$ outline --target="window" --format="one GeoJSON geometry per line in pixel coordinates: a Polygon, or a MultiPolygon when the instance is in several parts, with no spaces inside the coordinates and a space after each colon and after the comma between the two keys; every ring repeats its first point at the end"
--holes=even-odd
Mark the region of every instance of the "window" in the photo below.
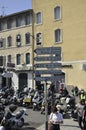
{"type": "Polygon", "coordinates": [[[36,36],[36,43],[37,45],[41,45],[42,43],[42,34],[41,33],[37,33],[36,36]]]}
{"type": "Polygon", "coordinates": [[[21,25],[22,20],[21,17],[17,17],[16,20],[16,27],[22,26],[21,25]]]}
{"type": "Polygon", "coordinates": [[[0,56],[0,66],[3,66],[3,56],[0,56]]]}
{"type": "Polygon", "coordinates": [[[21,45],[21,35],[19,33],[16,37],[17,48],[18,47],[22,46],[21,45]]]}
{"type": "Polygon", "coordinates": [[[30,44],[30,39],[31,37],[29,32],[25,34],[25,38],[26,44],[30,44]]]}
{"type": "Polygon", "coordinates": [[[62,38],[60,37],[62,36],[61,33],[61,29],[56,29],[55,32],[55,42],[61,42],[62,38]]]}
{"type": "Polygon", "coordinates": [[[25,24],[27,25],[31,24],[32,20],[31,19],[31,14],[27,14],[25,17],[25,24]]]}
{"type": "Polygon", "coordinates": [[[0,40],[0,48],[4,47],[4,42],[2,37],[0,40]]]}
{"type": "Polygon", "coordinates": [[[26,53],[26,64],[30,64],[30,53],[26,53]]]}
{"type": "Polygon", "coordinates": [[[1,32],[4,28],[4,23],[2,22],[0,22],[0,30],[1,32]]]}
{"type": "Polygon", "coordinates": [[[7,41],[7,45],[9,48],[12,44],[12,37],[10,36],[8,36],[7,41]]]}
{"type": "Polygon", "coordinates": [[[12,19],[8,19],[10,20],[7,20],[7,29],[11,29],[12,27],[12,23],[13,23],[12,19]]]}
{"type": "Polygon", "coordinates": [[[0,66],[4,66],[5,68],[6,64],[6,56],[0,56],[0,66]]]}
{"type": "Polygon", "coordinates": [[[5,48],[6,46],[6,38],[0,38],[0,48],[5,48]]]}
{"type": "Polygon", "coordinates": [[[16,59],[16,64],[19,65],[21,64],[21,55],[19,54],[17,54],[16,59]]]}
{"type": "Polygon", "coordinates": [[[54,19],[55,19],[59,20],[61,17],[61,10],[60,6],[56,6],[58,7],[54,8],[54,19]]]}
{"type": "Polygon", "coordinates": [[[11,64],[11,55],[8,55],[8,64],[10,62],[11,64]]]}
{"type": "Polygon", "coordinates": [[[42,23],[42,17],[41,12],[38,12],[36,15],[36,24],[38,24],[42,23]]]}

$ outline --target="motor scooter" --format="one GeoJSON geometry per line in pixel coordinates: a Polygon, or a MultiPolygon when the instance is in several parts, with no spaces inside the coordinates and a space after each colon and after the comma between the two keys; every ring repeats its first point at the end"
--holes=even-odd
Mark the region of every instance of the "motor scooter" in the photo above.
{"type": "Polygon", "coordinates": [[[43,101],[43,97],[41,96],[37,96],[35,99],[34,97],[32,101],[33,103],[33,111],[38,110],[42,109],[41,108],[41,107],[43,101]]]}
{"type": "MultiPolygon", "coordinates": [[[[16,114],[13,113],[10,117],[10,118],[6,116],[5,115],[1,123],[0,130],[20,130],[24,124],[24,116],[27,115],[26,110],[27,109],[21,109],[21,110],[15,113],[16,114]]],[[[9,114],[8,115],[9,117],[9,114]]]]}

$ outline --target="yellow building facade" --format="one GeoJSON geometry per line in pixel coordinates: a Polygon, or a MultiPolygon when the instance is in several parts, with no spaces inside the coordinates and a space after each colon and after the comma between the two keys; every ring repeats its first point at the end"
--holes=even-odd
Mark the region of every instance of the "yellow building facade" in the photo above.
{"type": "Polygon", "coordinates": [[[26,85],[29,89],[29,87],[33,87],[33,81],[34,83],[32,76],[33,78],[33,43],[33,39],[30,35],[34,34],[33,33],[33,11],[32,9],[28,9],[28,10],[23,11],[12,14],[5,16],[0,16],[0,88],[7,86],[10,87],[14,87],[14,89],[18,89],[23,90],[26,85]]]}
{"type": "Polygon", "coordinates": [[[52,47],[50,46],[61,47],[62,49],[62,66],[63,64],[62,70],[65,74],[65,81],[67,85],[71,85],[86,89],[86,46],[86,12],[86,0],[43,0],[32,0],[32,5],[34,12],[34,20],[35,18],[34,27],[34,35],[37,35],[40,31],[41,35],[41,44],[36,45],[36,40],[34,40],[35,46],[35,48],[40,47],[52,47]]]}

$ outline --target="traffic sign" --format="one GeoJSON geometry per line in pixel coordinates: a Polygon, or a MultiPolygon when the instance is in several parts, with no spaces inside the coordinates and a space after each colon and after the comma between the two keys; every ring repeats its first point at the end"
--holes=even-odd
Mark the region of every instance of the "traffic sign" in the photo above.
{"type": "Polygon", "coordinates": [[[34,60],[39,62],[42,61],[61,61],[61,55],[56,55],[58,56],[45,56],[35,57],[34,60]]]}
{"type": "Polygon", "coordinates": [[[60,70],[36,70],[33,72],[37,75],[38,73],[38,75],[43,74],[61,74],[63,72],[60,70]]]}
{"type": "Polygon", "coordinates": [[[39,64],[35,64],[34,67],[39,68],[61,68],[62,64],[60,63],[41,63],[39,64]]]}
{"type": "Polygon", "coordinates": [[[61,54],[61,47],[41,47],[36,49],[33,51],[37,54],[41,54],[39,55],[46,54],[61,54]]]}
{"type": "Polygon", "coordinates": [[[54,81],[64,79],[64,75],[60,75],[56,76],[46,77],[35,77],[34,80],[39,81],[54,81]]]}

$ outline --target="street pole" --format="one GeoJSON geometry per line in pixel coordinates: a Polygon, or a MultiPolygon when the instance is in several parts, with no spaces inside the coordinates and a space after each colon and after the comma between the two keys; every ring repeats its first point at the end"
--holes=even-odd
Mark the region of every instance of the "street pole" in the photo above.
{"type": "Polygon", "coordinates": [[[46,80],[44,85],[45,93],[45,130],[48,130],[48,111],[47,113],[48,108],[47,105],[48,107],[47,100],[47,84],[46,80]]]}

